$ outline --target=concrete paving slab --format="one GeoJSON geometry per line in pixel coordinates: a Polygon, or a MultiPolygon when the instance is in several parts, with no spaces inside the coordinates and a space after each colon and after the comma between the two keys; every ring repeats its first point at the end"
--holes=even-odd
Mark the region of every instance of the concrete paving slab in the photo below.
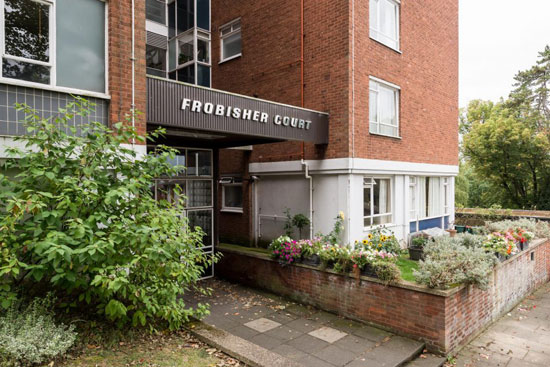
{"type": "Polygon", "coordinates": [[[285,342],[296,338],[302,335],[303,335],[303,333],[295,329],[290,328],[284,325],[283,325],[268,331],[265,334],[281,340],[286,341],[285,342]]]}
{"type": "Polygon", "coordinates": [[[443,366],[446,361],[446,358],[439,356],[431,354],[422,354],[421,356],[405,365],[405,367],[439,367],[443,366]]]}
{"type": "Polygon", "coordinates": [[[285,344],[281,344],[272,350],[272,351],[285,357],[293,360],[297,360],[302,359],[310,355],[292,346],[285,344]]]}
{"type": "Polygon", "coordinates": [[[305,334],[296,338],[285,343],[285,344],[290,345],[309,354],[315,355],[315,354],[329,345],[329,343],[309,335],[305,334]]]}
{"type": "Polygon", "coordinates": [[[366,339],[360,338],[354,335],[349,335],[337,341],[332,345],[334,345],[358,354],[361,354],[375,347],[376,343],[372,341],[366,339]]]}
{"type": "Polygon", "coordinates": [[[274,329],[280,326],[281,326],[281,324],[272,320],[264,318],[261,318],[256,320],[245,323],[244,325],[248,327],[261,333],[274,329]]]}
{"type": "Polygon", "coordinates": [[[344,366],[351,361],[358,357],[358,354],[345,349],[343,349],[334,345],[329,345],[329,346],[320,351],[315,354],[316,357],[334,365],[335,366],[344,366]]]}
{"type": "Polygon", "coordinates": [[[328,327],[325,326],[310,332],[308,334],[329,343],[333,343],[342,338],[348,335],[347,333],[328,327]]]}
{"type": "Polygon", "coordinates": [[[314,356],[310,355],[309,355],[297,361],[301,364],[306,367],[333,367],[335,366],[314,356]]]}
{"type": "Polygon", "coordinates": [[[254,336],[247,340],[262,347],[268,350],[272,350],[278,346],[284,343],[284,341],[280,339],[267,335],[263,334],[259,334],[254,336]]]}

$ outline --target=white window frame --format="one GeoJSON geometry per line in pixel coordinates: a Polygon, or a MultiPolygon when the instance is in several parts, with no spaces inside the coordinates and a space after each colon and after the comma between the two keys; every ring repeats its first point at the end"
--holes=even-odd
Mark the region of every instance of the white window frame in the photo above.
{"type": "Polygon", "coordinates": [[[242,33],[241,31],[242,27],[241,18],[237,18],[219,27],[220,41],[220,60],[219,64],[241,57],[242,57],[242,33]],[[225,57],[223,50],[224,40],[229,37],[238,33],[241,35],[241,52],[237,54],[230,57],[225,57]],[[230,31],[226,34],[222,34],[225,29],[230,28],[230,31]],[[238,22],[238,28],[234,27],[238,22]]]}
{"type": "Polygon", "coordinates": [[[4,84],[49,90],[64,93],[73,94],[104,99],[110,99],[108,82],[109,76],[108,62],[109,58],[108,48],[109,44],[108,16],[109,12],[108,5],[108,1],[98,0],[105,4],[105,92],[98,92],[66,87],[57,86],[56,70],[57,66],[56,59],[56,41],[57,37],[56,32],[57,25],[56,18],[56,0],[30,0],[32,1],[50,6],[49,28],[50,46],[50,62],[45,62],[13,56],[9,55],[5,53],[5,30],[4,32],[5,21],[4,17],[5,13],[4,9],[5,1],[0,0],[0,61],[3,65],[4,58],[50,67],[50,83],[46,84],[21,80],[13,78],[7,78],[2,75],[2,65],[0,67],[0,82],[4,84]]]}
{"type": "MultiPolygon", "coordinates": [[[[369,30],[370,38],[400,53],[400,14],[401,0],[368,0],[371,2],[376,3],[376,15],[370,13],[369,22],[369,30]],[[381,30],[373,27],[372,16],[376,16],[378,20],[378,25],[380,25],[381,12],[380,9],[380,1],[385,1],[394,4],[396,13],[395,16],[396,17],[395,21],[396,27],[395,31],[398,39],[394,39],[388,35],[384,34],[381,30]],[[384,39],[385,38],[392,40],[393,44],[384,39]]],[[[372,7],[370,7],[369,11],[372,11],[372,7]]]]}
{"type": "MultiPolygon", "coordinates": [[[[222,183],[222,204],[221,211],[224,212],[239,213],[243,213],[243,206],[239,207],[230,207],[225,205],[226,188],[229,187],[240,187],[242,191],[243,186],[243,182],[233,182],[231,183],[222,183]]],[[[243,196],[243,203],[244,201],[244,194],[243,196]]]]}
{"type": "MultiPolygon", "coordinates": [[[[451,195],[451,179],[447,176],[410,176],[410,181],[409,186],[414,188],[414,208],[409,208],[409,222],[416,222],[438,218],[443,218],[450,215],[451,195]],[[441,210],[440,215],[422,217],[420,213],[422,213],[419,200],[419,190],[423,190],[425,188],[418,185],[417,177],[423,177],[426,179],[432,179],[439,178],[441,210]],[[447,205],[445,205],[445,187],[447,187],[447,205]]],[[[430,197],[426,197],[426,202],[425,204],[429,206],[430,197]]]]}
{"type": "MultiPolygon", "coordinates": [[[[394,210],[395,206],[394,199],[394,191],[393,187],[394,181],[391,176],[364,176],[363,181],[363,187],[371,186],[370,194],[371,208],[371,212],[369,216],[363,216],[363,222],[364,230],[369,231],[376,228],[386,226],[390,227],[394,225],[394,210]],[[374,214],[374,187],[376,179],[383,180],[389,180],[389,184],[388,197],[391,199],[390,212],[381,214],[374,214]],[[385,217],[390,216],[390,222],[378,225],[373,223],[375,218],[380,217],[385,217]],[[370,225],[366,225],[365,221],[370,218],[370,225]],[[371,179],[371,184],[366,182],[371,179]]],[[[363,205],[364,207],[365,198],[363,198],[363,205]]]]}
{"type": "MultiPolygon", "coordinates": [[[[369,113],[369,133],[375,135],[379,135],[394,138],[401,139],[400,132],[400,100],[401,88],[397,85],[372,76],[370,76],[369,81],[369,109],[370,105],[371,92],[377,93],[377,109],[379,113],[380,111],[380,100],[378,97],[381,88],[390,89],[394,94],[396,111],[395,112],[395,125],[390,124],[386,124],[379,121],[370,121],[370,110],[369,113]],[[396,129],[397,135],[386,134],[380,133],[380,125],[388,126],[396,129]],[[376,127],[376,132],[373,132],[373,125],[377,126],[376,127]]],[[[380,113],[378,114],[378,118],[380,119],[380,113]]]]}

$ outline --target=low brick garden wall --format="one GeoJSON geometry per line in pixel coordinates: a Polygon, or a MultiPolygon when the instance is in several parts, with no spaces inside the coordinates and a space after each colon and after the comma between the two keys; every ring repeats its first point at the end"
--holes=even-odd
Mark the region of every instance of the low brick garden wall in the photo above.
{"type": "Polygon", "coordinates": [[[488,291],[483,291],[471,286],[461,286],[446,290],[434,290],[413,283],[403,282],[386,286],[377,279],[366,277],[357,278],[300,264],[289,266],[282,266],[264,254],[244,249],[220,247],[223,257],[216,267],[217,276],[236,282],[270,291],[302,303],[309,304],[334,313],[371,324],[405,336],[424,340],[431,351],[451,353],[466,343],[491,323],[510,310],[526,296],[550,279],[550,240],[534,240],[529,249],[498,265],[490,275],[492,279],[488,291]]]}

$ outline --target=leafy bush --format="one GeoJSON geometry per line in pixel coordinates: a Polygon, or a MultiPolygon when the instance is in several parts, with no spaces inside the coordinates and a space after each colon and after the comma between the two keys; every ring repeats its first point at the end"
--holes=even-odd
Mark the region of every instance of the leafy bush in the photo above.
{"type": "Polygon", "coordinates": [[[387,252],[394,253],[400,253],[401,249],[399,242],[392,231],[389,230],[382,227],[374,230],[368,234],[368,239],[362,242],[365,247],[380,251],[383,250],[387,252]]]}
{"type": "Polygon", "coordinates": [[[411,247],[414,248],[419,249],[423,249],[424,247],[427,243],[428,242],[428,238],[421,236],[417,236],[412,239],[412,243],[411,247]]]}
{"type": "MultiPolygon", "coordinates": [[[[178,328],[192,316],[202,316],[207,310],[202,304],[194,310],[185,306],[182,296],[202,275],[204,271],[216,258],[207,256],[200,250],[203,234],[200,229],[190,230],[187,219],[181,215],[184,209],[182,201],[155,200],[151,194],[151,185],[157,177],[176,174],[181,167],[173,168],[167,160],[174,157],[174,151],[161,147],[155,153],[139,157],[135,151],[124,147],[127,142],[145,140],[126,124],[116,123],[112,130],[98,123],[79,126],[78,130],[67,123],[75,115],[88,115],[89,107],[86,101],[80,99],[66,107],[53,122],[39,118],[35,111],[19,105],[17,110],[25,112],[29,134],[21,139],[27,145],[25,150],[10,149],[9,153],[16,157],[7,161],[7,167],[21,172],[12,178],[0,174],[0,297],[3,301],[14,298],[14,284],[21,284],[25,293],[43,289],[52,289],[69,306],[81,308],[85,306],[120,324],[130,322],[143,325],[154,320],[163,320],[172,328],[178,328]]],[[[2,302],[3,307],[9,306],[8,302],[2,302]]]]}
{"type": "Polygon", "coordinates": [[[373,267],[376,274],[379,279],[383,281],[387,284],[397,282],[401,279],[401,272],[395,263],[387,261],[378,260],[372,263],[373,267]]]}
{"type": "Polygon", "coordinates": [[[74,343],[77,336],[73,325],[68,327],[62,324],[56,324],[51,310],[53,305],[53,298],[49,296],[42,299],[36,298],[26,307],[13,303],[0,318],[0,358],[4,357],[4,365],[23,365],[43,363],[51,359],[64,354],[74,343]]]}
{"type": "Polygon", "coordinates": [[[454,285],[463,283],[475,285],[482,289],[486,289],[488,285],[488,275],[492,270],[495,263],[496,259],[492,253],[487,253],[483,248],[477,247],[468,247],[461,245],[461,238],[439,237],[432,242],[428,243],[424,249],[426,256],[425,261],[420,261],[418,271],[414,271],[414,276],[419,283],[424,284],[431,288],[448,288],[454,285]]]}
{"type": "Polygon", "coordinates": [[[462,245],[468,248],[482,248],[483,244],[487,237],[483,235],[476,235],[468,233],[462,233],[455,236],[455,240],[459,242],[462,245]]]}
{"type": "Polygon", "coordinates": [[[322,236],[324,242],[328,243],[329,244],[336,245],[340,244],[342,240],[341,236],[345,228],[344,225],[344,214],[341,210],[336,217],[335,222],[333,228],[330,233],[324,236],[322,236]]]}

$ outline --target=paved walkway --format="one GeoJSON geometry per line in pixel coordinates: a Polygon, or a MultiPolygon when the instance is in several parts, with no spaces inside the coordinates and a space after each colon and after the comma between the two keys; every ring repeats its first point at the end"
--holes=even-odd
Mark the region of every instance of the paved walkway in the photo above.
{"type": "MultiPolygon", "coordinates": [[[[394,335],[390,333],[322,311],[287,301],[271,294],[217,280],[210,280],[205,286],[213,288],[213,294],[207,297],[195,294],[186,295],[187,303],[193,305],[198,302],[209,303],[211,307],[211,314],[202,322],[234,335],[303,366],[322,367],[344,366],[351,367],[390,367],[404,365],[408,360],[416,358],[423,351],[424,343],[394,335]]],[[[443,363],[444,359],[425,354],[410,366],[423,366],[438,367],[443,363]]]]}
{"type": "Polygon", "coordinates": [[[501,367],[550,367],[550,284],[547,284],[525,300],[514,310],[492,326],[488,330],[462,350],[458,355],[456,367],[496,366],[501,367]]]}

